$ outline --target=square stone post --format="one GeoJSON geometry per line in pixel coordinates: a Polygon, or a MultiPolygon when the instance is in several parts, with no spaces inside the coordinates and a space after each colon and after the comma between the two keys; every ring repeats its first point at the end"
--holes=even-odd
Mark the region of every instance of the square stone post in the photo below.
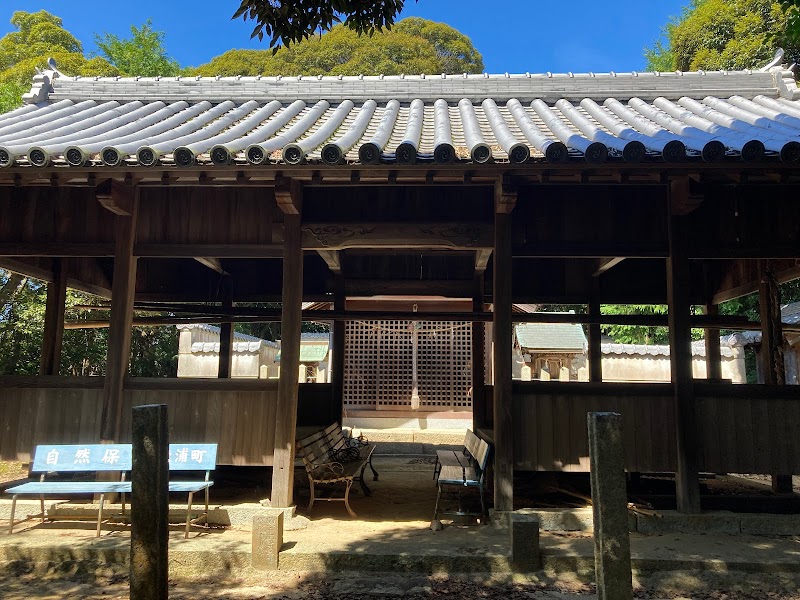
{"type": "Polygon", "coordinates": [[[632,581],[626,483],[624,468],[624,454],[622,440],[622,418],[619,413],[588,413],[588,431],[590,462],[591,492],[594,519],[595,565],[598,600],[632,600],[632,581]]]}
{"type": "Polygon", "coordinates": [[[131,600],[166,600],[168,596],[168,464],[169,454],[167,405],[144,405],[132,408],[132,463],[130,596],[131,600]]]}
{"type": "Polygon", "coordinates": [[[261,570],[274,570],[279,568],[279,556],[283,543],[284,517],[284,509],[264,509],[264,514],[260,514],[253,517],[252,534],[252,552],[251,563],[253,568],[261,570]]]}
{"type": "Polygon", "coordinates": [[[300,358],[300,343],[302,320],[303,254],[301,240],[301,214],[302,190],[296,181],[276,182],[275,194],[278,204],[284,212],[284,241],[281,338],[281,363],[275,426],[275,434],[271,501],[272,507],[286,508],[293,504],[293,491],[294,465],[300,358]]]}

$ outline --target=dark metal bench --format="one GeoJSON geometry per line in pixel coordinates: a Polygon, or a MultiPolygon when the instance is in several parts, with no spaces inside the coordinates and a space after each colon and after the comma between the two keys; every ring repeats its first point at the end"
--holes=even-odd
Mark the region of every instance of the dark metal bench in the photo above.
{"type": "Polygon", "coordinates": [[[373,480],[378,481],[378,474],[372,465],[371,459],[375,446],[360,440],[349,437],[343,432],[339,424],[335,423],[298,441],[297,452],[303,462],[310,485],[310,498],[308,508],[309,514],[316,500],[335,501],[343,501],[346,509],[351,516],[357,516],[349,504],[349,493],[353,482],[358,481],[365,495],[372,495],[364,480],[364,471],[368,465],[373,472],[373,480]],[[333,496],[317,498],[315,492],[315,485],[335,486],[337,484],[344,484],[344,494],[342,498],[333,496]]]}
{"type": "MultiPolygon", "coordinates": [[[[41,445],[36,448],[31,473],[40,473],[39,481],[30,482],[9,488],[5,491],[13,495],[9,527],[9,534],[13,533],[17,497],[24,495],[40,496],[41,514],[33,517],[40,517],[43,522],[48,518],[45,511],[44,496],[59,498],[89,494],[99,495],[99,504],[96,533],[99,538],[103,521],[105,497],[110,494],[121,494],[122,516],[125,512],[125,494],[131,494],[131,482],[126,480],[126,474],[132,470],[131,444],[100,444],[96,445],[41,445]],[[120,472],[119,481],[58,481],[46,480],[46,475],[56,473],[95,473],[100,472],[120,472]]],[[[191,525],[208,520],[209,500],[209,488],[214,484],[210,479],[210,473],[216,466],[217,444],[170,444],[170,471],[205,471],[205,479],[200,481],[169,481],[169,492],[188,493],[185,535],[187,539],[191,525]],[[191,515],[194,494],[205,489],[205,512],[193,519],[191,515]]]]}
{"type": "Polygon", "coordinates": [[[462,516],[480,516],[482,524],[486,522],[487,513],[484,495],[485,489],[486,471],[490,453],[490,445],[484,440],[477,438],[477,447],[473,450],[473,444],[466,448],[468,454],[461,457],[456,456],[459,464],[439,464],[437,483],[438,491],[433,520],[437,521],[440,513],[449,515],[462,516]],[[465,511],[462,502],[463,491],[469,488],[478,488],[480,497],[481,509],[480,513],[465,511]],[[458,499],[458,511],[440,511],[440,501],[444,491],[452,491],[457,493],[458,499]]]}

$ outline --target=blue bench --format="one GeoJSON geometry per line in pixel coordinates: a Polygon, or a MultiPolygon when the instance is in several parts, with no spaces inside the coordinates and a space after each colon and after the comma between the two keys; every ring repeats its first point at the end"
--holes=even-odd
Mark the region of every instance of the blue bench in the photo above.
{"type": "MultiPolygon", "coordinates": [[[[131,494],[131,482],[125,479],[132,468],[131,444],[103,444],[99,445],[41,445],[36,448],[31,473],[40,473],[39,481],[30,482],[9,488],[5,491],[13,495],[9,528],[9,534],[13,533],[17,497],[25,495],[39,496],[41,509],[42,523],[46,518],[44,500],[45,496],[61,498],[84,494],[99,494],[99,506],[96,533],[100,536],[104,508],[105,496],[111,494],[121,494],[122,515],[125,513],[125,494],[131,494]],[[120,478],[116,481],[60,481],[46,480],[46,476],[56,473],[95,473],[100,472],[120,472],[120,478]]],[[[200,481],[169,481],[169,492],[188,493],[185,535],[187,539],[191,525],[208,520],[209,500],[209,488],[214,484],[210,479],[210,473],[216,466],[217,444],[170,444],[169,472],[205,471],[205,478],[200,481]],[[191,517],[194,494],[205,490],[205,512],[195,518],[191,517]]]]}

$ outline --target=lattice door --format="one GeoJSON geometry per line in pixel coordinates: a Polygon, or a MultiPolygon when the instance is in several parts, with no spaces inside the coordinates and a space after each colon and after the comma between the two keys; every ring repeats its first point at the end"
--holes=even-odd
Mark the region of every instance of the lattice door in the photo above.
{"type": "Polygon", "coordinates": [[[469,322],[428,322],[392,321],[351,321],[346,324],[344,399],[346,407],[357,410],[410,410],[412,406],[414,359],[414,343],[416,337],[417,380],[420,403],[419,410],[426,411],[459,410],[471,410],[471,327],[469,322]]]}

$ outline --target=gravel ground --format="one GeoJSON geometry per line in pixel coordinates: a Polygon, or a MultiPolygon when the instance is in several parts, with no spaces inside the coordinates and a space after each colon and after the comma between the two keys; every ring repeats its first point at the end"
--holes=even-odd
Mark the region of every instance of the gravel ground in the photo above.
{"type": "MultiPolygon", "coordinates": [[[[413,600],[427,600],[433,598],[461,598],[503,600],[534,599],[546,600],[565,599],[595,599],[593,586],[569,581],[550,581],[524,577],[432,576],[345,572],[325,576],[294,573],[277,573],[266,575],[263,581],[239,581],[170,585],[169,597],[173,600],[191,600],[205,598],[217,600],[310,600],[401,598],[413,600]]],[[[635,597],[642,599],[744,600],[800,600],[800,576],[769,575],[765,576],[731,573],[670,572],[653,575],[636,585],[635,597]],[[701,591],[686,592],[687,586],[701,591]]],[[[127,600],[130,594],[125,577],[83,575],[60,568],[46,574],[10,572],[0,578],[0,597],[6,600],[54,600],[64,598],[87,600],[127,600]]]]}

